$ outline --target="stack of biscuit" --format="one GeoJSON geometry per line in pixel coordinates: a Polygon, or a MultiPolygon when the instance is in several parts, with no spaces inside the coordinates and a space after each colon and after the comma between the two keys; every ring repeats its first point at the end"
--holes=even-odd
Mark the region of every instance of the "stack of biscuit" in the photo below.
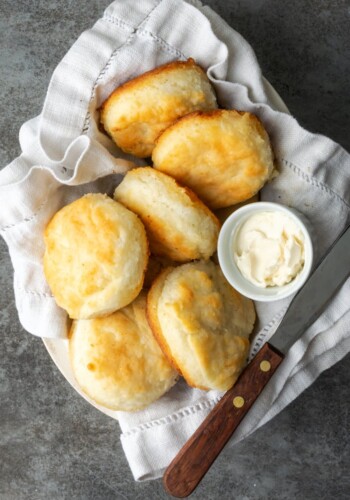
{"type": "Polygon", "coordinates": [[[79,387],[95,402],[112,410],[131,411],[140,410],[160,397],[173,386],[179,376],[183,376],[189,385],[202,389],[228,390],[235,382],[246,362],[249,348],[249,338],[256,320],[253,302],[242,296],[227,283],[219,267],[212,259],[216,249],[220,223],[213,210],[226,209],[253,197],[271,176],[273,169],[273,155],[267,133],[258,118],[247,112],[218,109],[215,93],[206,74],[193,60],[171,62],[140,76],[118,87],[101,106],[101,120],[106,132],[121,149],[136,156],[150,159],[150,166],[136,168],[128,172],[115,190],[113,199],[103,194],[88,194],[61,209],[47,225],[45,232],[44,272],[58,305],[66,310],[72,321],[69,338],[71,364],[79,387]]]}

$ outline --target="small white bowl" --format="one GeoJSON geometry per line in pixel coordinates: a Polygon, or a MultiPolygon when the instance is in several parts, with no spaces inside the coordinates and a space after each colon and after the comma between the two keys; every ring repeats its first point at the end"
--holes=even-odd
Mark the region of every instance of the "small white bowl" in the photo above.
{"type": "Polygon", "coordinates": [[[303,216],[293,209],[287,207],[276,203],[268,202],[256,202],[244,206],[238,209],[227,218],[220,231],[218,242],[218,257],[220,266],[226,278],[231,285],[243,295],[256,301],[271,302],[285,298],[297,292],[303,285],[306,281],[311,271],[313,260],[313,247],[309,231],[306,225],[303,221],[303,216]],[[278,286],[262,288],[255,285],[249,281],[242,275],[235,262],[233,249],[235,236],[238,230],[241,226],[251,215],[269,211],[279,211],[290,217],[301,230],[304,236],[304,257],[305,261],[302,271],[290,282],[283,286],[278,286]]]}

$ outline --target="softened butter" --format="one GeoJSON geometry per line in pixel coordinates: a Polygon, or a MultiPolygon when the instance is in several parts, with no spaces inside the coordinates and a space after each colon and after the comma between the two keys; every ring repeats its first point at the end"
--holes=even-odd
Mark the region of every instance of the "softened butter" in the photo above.
{"type": "Polygon", "coordinates": [[[266,211],[251,215],[240,227],[235,238],[233,251],[235,261],[240,271],[245,278],[257,286],[262,287],[282,286],[293,280],[302,269],[304,264],[304,235],[292,218],[279,211],[266,211]]]}

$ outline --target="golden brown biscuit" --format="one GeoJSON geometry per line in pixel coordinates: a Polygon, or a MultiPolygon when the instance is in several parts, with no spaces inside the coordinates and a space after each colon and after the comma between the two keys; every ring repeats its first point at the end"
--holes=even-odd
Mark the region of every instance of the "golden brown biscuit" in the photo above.
{"type": "Polygon", "coordinates": [[[178,374],[171,366],[162,352],[149,327],[145,314],[146,302],[145,296],[141,293],[133,303],[107,317],[88,320],[73,320],[69,341],[71,365],[76,379],[80,387],[93,401],[112,410],[131,411],[140,410],[162,396],[176,381],[178,374]]]}
{"type": "Polygon", "coordinates": [[[147,157],[151,155],[154,146],[155,140],[160,133],[178,118],[196,110],[209,110],[217,108],[216,98],[212,87],[205,73],[191,58],[186,61],[175,61],[143,74],[125,83],[115,90],[102,105],[101,112],[101,121],[106,131],[120,148],[124,151],[139,157],[147,157]]]}
{"type": "Polygon", "coordinates": [[[130,303],[141,290],[148,259],[148,244],[143,224],[136,215],[106,195],[98,194],[88,194],[59,210],[47,225],[44,236],[46,247],[44,257],[44,270],[46,278],[58,305],[66,310],[72,319],[86,319],[106,315],[130,303]]]}
{"type": "Polygon", "coordinates": [[[220,225],[216,217],[197,197],[191,190],[178,184],[173,178],[150,167],[141,167],[128,172],[115,191],[114,198],[138,215],[144,224],[146,229],[150,245],[151,252],[156,255],[163,256],[175,261],[183,262],[202,258],[207,259],[215,252],[220,225]]]}
{"type": "Polygon", "coordinates": [[[155,281],[147,297],[147,314],[152,330],[163,350],[173,365],[184,377],[189,385],[203,389],[227,390],[234,384],[246,362],[249,346],[248,338],[253,328],[255,317],[253,302],[242,296],[229,285],[223,276],[219,267],[212,262],[199,261],[164,270],[155,281]]]}
{"type": "Polygon", "coordinates": [[[273,156],[268,135],[258,118],[250,113],[231,110],[217,110],[206,113],[196,112],[182,118],[163,132],[157,141],[152,154],[153,163],[155,168],[172,176],[192,189],[210,208],[215,209],[235,204],[248,199],[258,192],[271,175],[274,167],[273,156]]]}

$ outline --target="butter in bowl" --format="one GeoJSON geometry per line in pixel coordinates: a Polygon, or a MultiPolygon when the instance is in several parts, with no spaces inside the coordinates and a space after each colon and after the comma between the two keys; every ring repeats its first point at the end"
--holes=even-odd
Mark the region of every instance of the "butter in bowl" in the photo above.
{"type": "Polygon", "coordinates": [[[310,234],[301,214],[294,210],[280,204],[269,202],[258,202],[243,206],[230,215],[226,220],[220,232],[218,243],[218,257],[221,268],[226,278],[233,287],[243,295],[257,301],[271,302],[285,298],[297,292],[303,285],[310,274],[313,261],[313,248],[310,234]]]}

